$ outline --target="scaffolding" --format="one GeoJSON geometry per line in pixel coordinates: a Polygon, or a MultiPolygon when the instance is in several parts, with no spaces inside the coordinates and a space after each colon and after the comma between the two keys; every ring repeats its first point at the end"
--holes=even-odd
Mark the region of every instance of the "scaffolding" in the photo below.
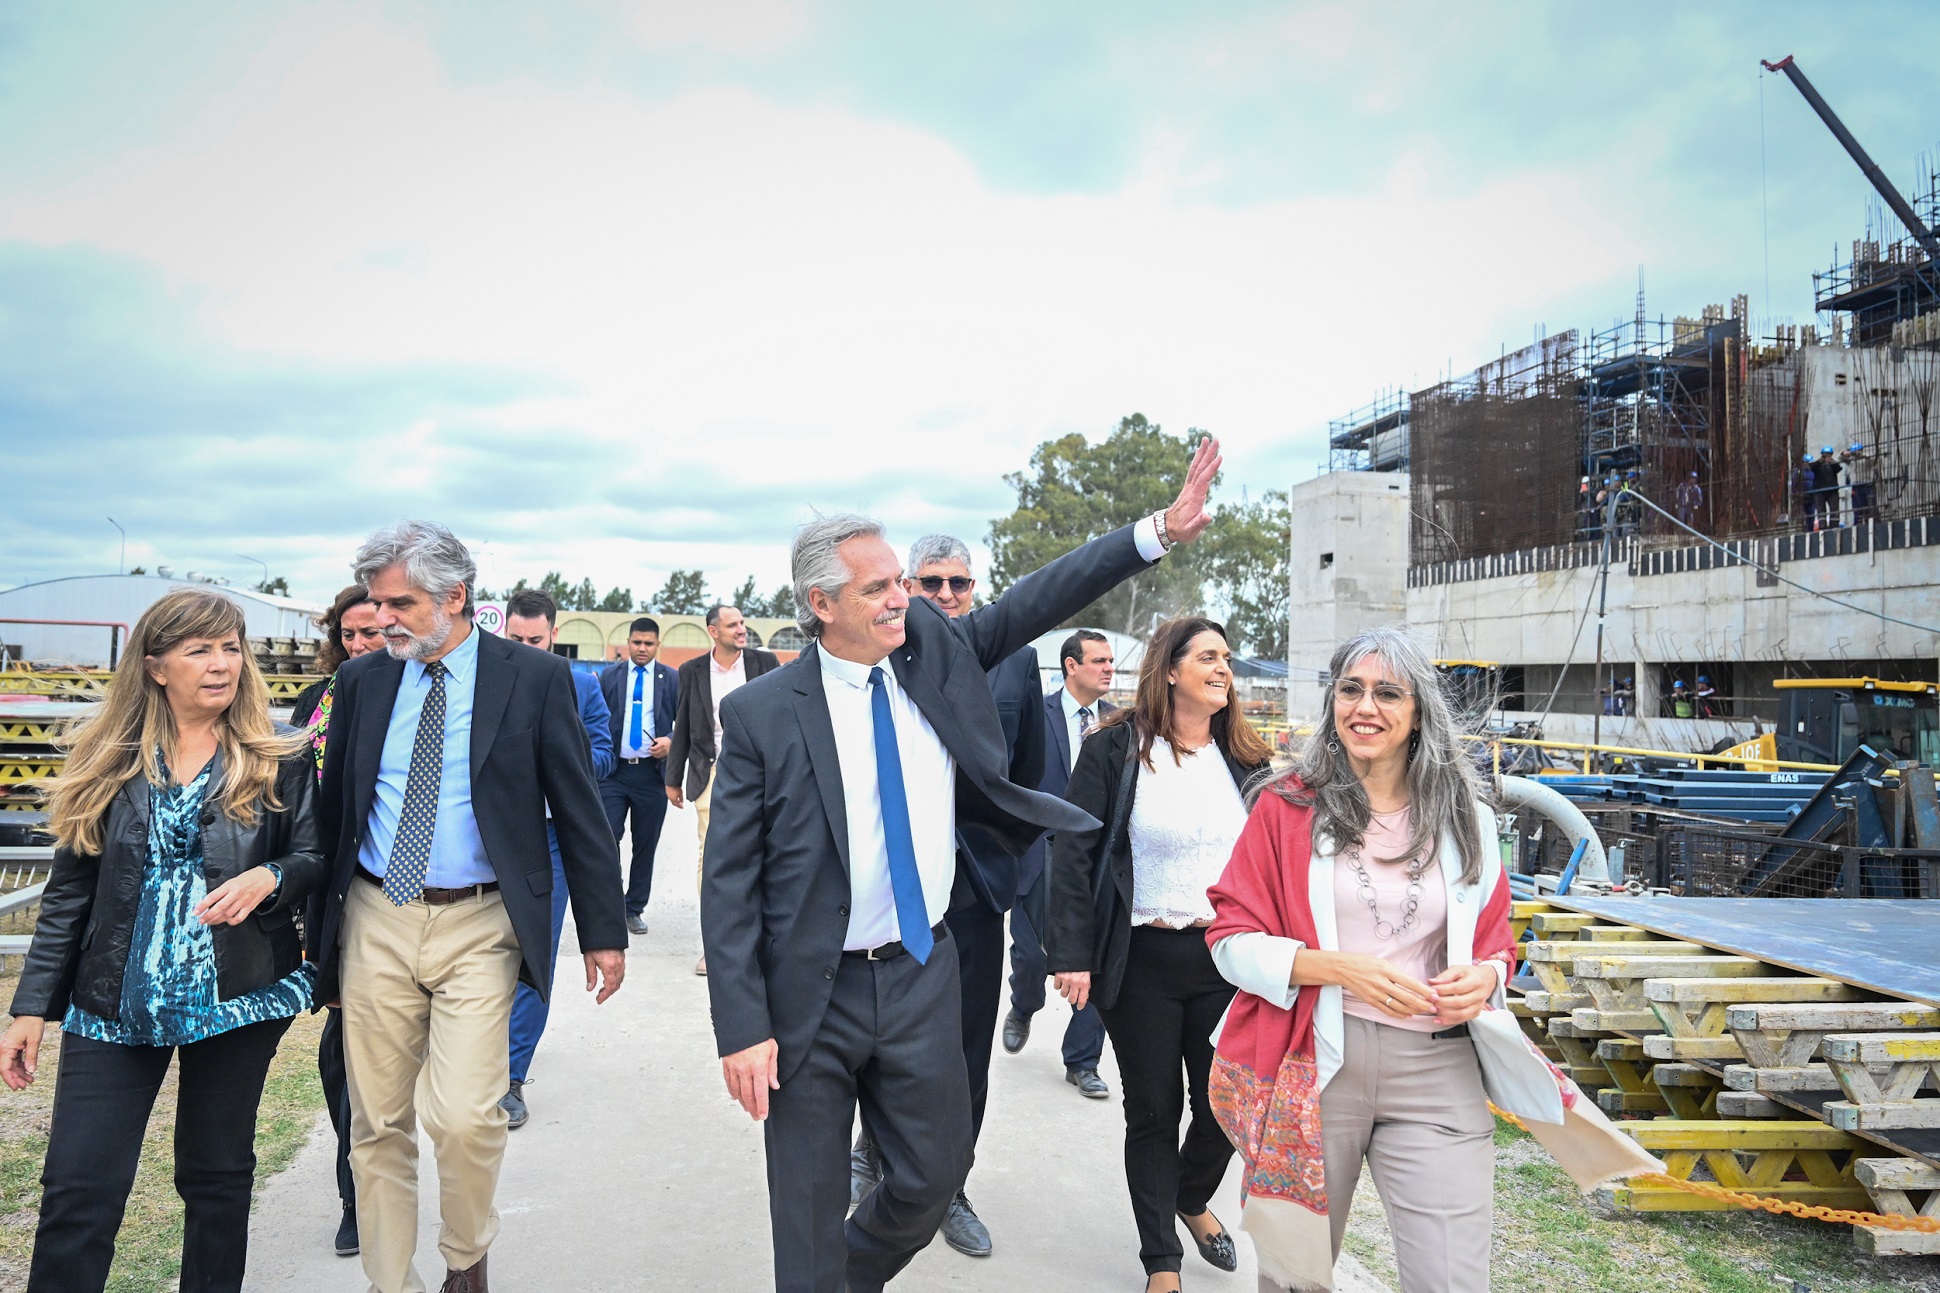
{"type": "MultiPolygon", "coordinates": [[[[1869,205],[1865,236],[1852,242],[1849,260],[1813,277],[1816,310],[1850,315],[1845,331],[1851,345],[1862,348],[1888,344],[1940,349],[1940,268],[1933,265],[1924,249],[1875,198],[1869,205]]],[[[1913,198],[1911,205],[1929,229],[1940,225],[1940,170],[1925,158],[1926,192],[1913,198]]]]}
{"type": "Polygon", "coordinates": [[[1329,471],[1407,471],[1409,463],[1410,394],[1395,388],[1384,393],[1369,404],[1329,423],[1329,471]]]}
{"type": "Polygon", "coordinates": [[[1576,532],[1580,501],[1576,490],[1580,406],[1577,333],[1573,330],[1549,336],[1470,373],[1416,393],[1410,402],[1411,564],[1420,565],[1570,541],[1576,532]]]}

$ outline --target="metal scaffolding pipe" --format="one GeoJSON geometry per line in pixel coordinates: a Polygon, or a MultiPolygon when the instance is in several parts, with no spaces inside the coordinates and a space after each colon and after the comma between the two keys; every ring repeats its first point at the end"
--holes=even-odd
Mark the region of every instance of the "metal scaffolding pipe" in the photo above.
{"type": "Polygon", "coordinates": [[[1513,776],[1504,776],[1499,779],[1499,797],[1505,807],[1534,812],[1552,822],[1564,832],[1573,845],[1581,841],[1587,846],[1577,873],[1580,880],[1609,883],[1610,875],[1606,852],[1590,821],[1574,804],[1554,789],[1535,780],[1513,776]]]}

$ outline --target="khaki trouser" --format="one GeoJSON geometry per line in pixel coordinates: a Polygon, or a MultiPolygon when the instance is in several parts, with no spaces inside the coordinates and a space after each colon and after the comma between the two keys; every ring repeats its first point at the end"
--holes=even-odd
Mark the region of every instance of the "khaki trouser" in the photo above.
{"type": "Polygon", "coordinates": [[[374,1293],[421,1293],[426,1287],[413,1267],[418,1218],[416,1092],[423,1074],[423,1123],[433,1145],[440,1179],[440,1250],[448,1269],[468,1269],[486,1254],[499,1228],[493,1201],[507,1136],[507,1115],[497,1104],[509,1085],[508,1026],[520,959],[516,937],[498,892],[447,905],[392,904],[377,886],[355,877],[346,896],[341,961],[346,1076],[352,1111],[350,1162],[356,1185],[362,1263],[374,1293]]]}
{"type": "MultiPolygon", "coordinates": [[[[1322,1092],[1321,1115],[1333,1257],[1338,1260],[1364,1158],[1374,1178],[1393,1237],[1401,1293],[1486,1293],[1489,1288],[1494,1156],[1493,1125],[1473,1044],[1464,1038],[1436,1039],[1425,1033],[1383,1025],[1346,1015],[1343,1067],[1322,1092]]],[[[1263,1293],[1283,1287],[1262,1276],[1258,1284],[1263,1293]]]]}
{"type": "Polygon", "coordinates": [[[698,834],[700,847],[697,856],[697,889],[700,888],[704,871],[704,854],[711,807],[711,793],[714,775],[711,767],[707,782],[701,794],[692,801],[696,812],[698,834]]]}

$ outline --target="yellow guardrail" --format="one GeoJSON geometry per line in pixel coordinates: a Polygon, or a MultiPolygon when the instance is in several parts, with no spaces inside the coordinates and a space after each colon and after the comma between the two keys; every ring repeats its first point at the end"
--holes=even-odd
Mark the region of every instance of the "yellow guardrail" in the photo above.
{"type": "Polygon", "coordinates": [[[1504,745],[1581,752],[1584,756],[1584,772],[1589,772],[1589,754],[1606,754],[1696,762],[1700,768],[1710,764],[1757,765],[1756,770],[1836,772],[1838,765],[1779,760],[1751,754],[1678,752],[1598,744],[1523,738],[1499,737],[1477,734],[1463,738],[1500,747],[1504,745]]]}

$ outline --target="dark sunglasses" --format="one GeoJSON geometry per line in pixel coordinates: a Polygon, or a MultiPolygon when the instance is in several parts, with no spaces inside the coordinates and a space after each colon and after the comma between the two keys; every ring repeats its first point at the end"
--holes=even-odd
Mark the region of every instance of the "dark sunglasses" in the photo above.
{"type": "Polygon", "coordinates": [[[927,594],[936,595],[941,591],[946,582],[954,594],[961,595],[970,591],[975,582],[974,577],[962,576],[920,576],[913,579],[927,594]]]}

